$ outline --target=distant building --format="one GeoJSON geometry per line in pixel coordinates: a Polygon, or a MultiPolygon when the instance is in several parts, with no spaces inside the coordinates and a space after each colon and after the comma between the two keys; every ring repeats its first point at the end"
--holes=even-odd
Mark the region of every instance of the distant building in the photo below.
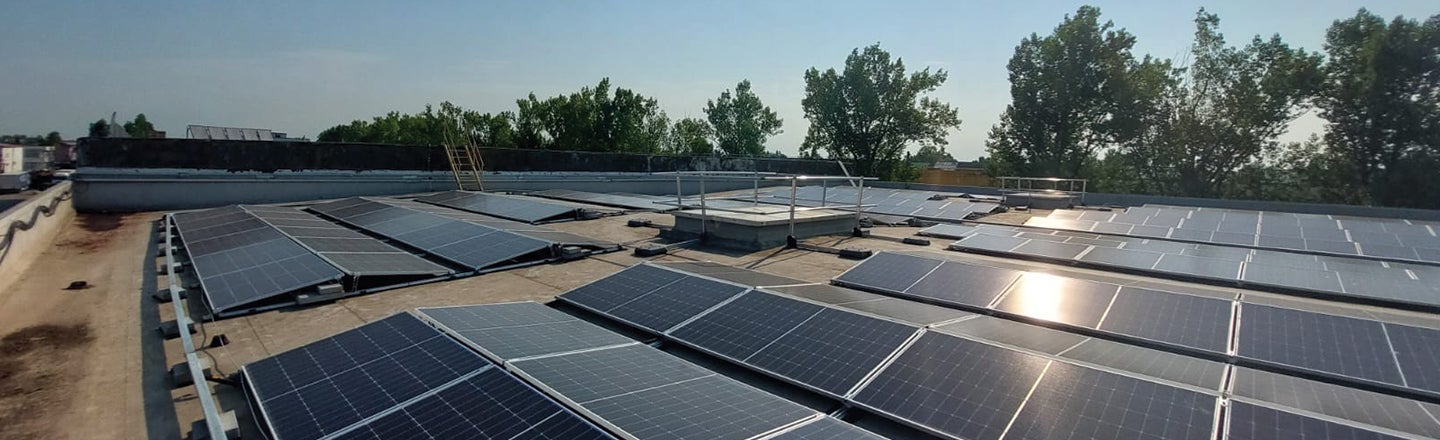
{"type": "Polygon", "coordinates": [[[30,146],[11,144],[0,144],[0,174],[16,174],[39,170],[52,169],[54,165],[54,147],[46,146],[30,146]]]}
{"type": "Polygon", "coordinates": [[[75,140],[62,140],[60,144],[54,148],[53,155],[53,161],[56,168],[74,168],[75,160],[75,153],[77,144],[75,140]]]}
{"type": "Polygon", "coordinates": [[[983,164],[979,162],[965,162],[943,161],[934,164],[922,170],[918,181],[921,183],[956,186],[994,186],[993,180],[987,173],[983,164]]]}
{"type": "Polygon", "coordinates": [[[187,134],[190,139],[225,140],[264,141],[295,141],[308,142],[309,138],[291,138],[284,132],[275,132],[269,129],[228,127],[197,125],[188,125],[187,134]]]}

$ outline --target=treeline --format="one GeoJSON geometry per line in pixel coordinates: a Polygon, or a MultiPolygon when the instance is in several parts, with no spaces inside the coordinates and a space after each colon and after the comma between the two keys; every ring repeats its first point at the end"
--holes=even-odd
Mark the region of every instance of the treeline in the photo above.
{"type": "Polygon", "coordinates": [[[655,100],[625,88],[613,87],[607,77],[593,87],[586,87],[573,94],[540,99],[533,94],[517,101],[518,111],[482,114],[444,101],[436,108],[427,105],[423,112],[412,114],[390,113],[368,121],[360,120],[330,128],[320,133],[317,140],[324,142],[360,142],[426,145],[465,142],[491,147],[687,155],[784,156],[779,153],[765,151],[765,139],[781,132],[782,120],[754,94],[749,81],[743,81],[707,103],[704,109],[705,119],[685,118],[672,122],[655,100]]]}
{"type": "Polygon", "coordinates": [[[1202,9],[1195,15],[1195,39],[1187,56],[1177,61],[1132,53],[1136,37],[1100,18],[1100,10],[1086,6],[1069,16],[1048,36],[1032,35],[1021,41],[1009,63],[1012,101],[986,141],[990,174],[1093,179],[1092,189],[1110,192],[1440,208],[1440,14],[1421,21],[1399,17],[1389,21],[1362,9],[1355,16],[1334,22],[1327,31],[1323,54],[1291,47],[1278,36],[1253,38],[1241,46],[1230,45],[1219,30],[1220,18],[1202,9]],[[1324,134],[1300,143],[1282,144],[1276,140],[1295,119],[1312,110],[1326,121],[1324,134]]]}
{"type": "MultiPolygon", "coordinates": [[[[391,113],[368,120],[358,120],[324,130],[317,138],[323,142],[360,142],[429,145],[464,142],[493,147],[666,154],[784,157],[779,151],[766,151],[766,139],[781,133],[783,122],[753,91],[747,79],[704,105],[705,118],[685,118],[672,122],[654,100],[624,88],[613,88],[608,78],[598,84],[569,95],[540,99],[533,94],[517,101],[517,111],[492,114],[467,110],[447,102],[414,114],[391,113]]],[[[805,72],[806,94],[802,104],[810,126],[800,153],[805,157],[841,159],[857,164],[856,173],[890,179],[911,179],[919,173],[907,166],[905,148],[913,143],[936,151],[944,146],[946,133],[961,124],[953,107],[925,96],[945,82],[946,72],[927,69],[907,73],[903,63],[875,45],[853,50],[841,70],[812,68],[805,72]]]]}

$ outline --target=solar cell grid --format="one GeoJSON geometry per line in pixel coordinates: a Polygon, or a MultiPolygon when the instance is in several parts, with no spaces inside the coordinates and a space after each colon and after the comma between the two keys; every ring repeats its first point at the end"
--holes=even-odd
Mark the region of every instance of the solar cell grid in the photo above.
{"type": "Polygon", "coordinates": [[[879,440],[885,438],[831,417],[823,417],[799,427],[771,438],[771,440],[839,440],[854,439],[858,440],[865,439],[879,440]]]}
{"type": "Polygon", "coordinates": [[[1328,421],[1256,405],[1241,401],[1231,402],[1226,439],[1234,440],[1290,440],[1319,439],[1378,440],[1400,439],[1392,436],[1328,421]]]}
{"type": "Polygon", "coordinates": [[[688,277],[682,273],[644,264],[639,264],[623,270],[612,275],[562,294],[557,297],[601,312],[610,310],[620,305],[631,301],[661,287],[688,277]]]}
{"type": "Polygon", "coordinates": [[[1410,387],[1440,393],[1440,330],[1388,323],[1384,323],[1386,334],[1394,349],[1394,354],[1405,379],[1405,383],[1410,387]]]}
{"type": "Polygon", "coordinates": [[[372,276],[383,275],[439,275],[451,273],[451,270],[410,254],[394,252],[384,253],[354,253],[330,252],[323,254],[330,262],[339,267],[349,274],[360,276],[368,275],[372,276]]]}
{"type": "Polygon", "coordinates": [[[1166,440],[1171,439],[1208,439],[1213,437],[1217,397],[1206,394],[1060,362],[1052,362],[1005,434],[1005,438],[1034,439],[1090,439],[1113,438],[1166,440]]]}
{"type": "Polygon", "coordinates": [[[965,438],[998,438],[1006,425],[1019,408],[1049,361],[1038,357],[938,333],[926,333],[855,395],[854,400],[858,403],[935,431],[965,438]]]}
{"type": "Polygon", "coordinates": [[[673,337],[738,361],[743,361],[821,311],[821,306],[759,291],[750,291],[698,319],[670,332],[673,337]]]}
{"type": "Polygon", "coordinates": [[[986,307],[1020,277],[1022,272],[1013,270],[951,262],[946,262],[907,289],[900,291],[907,295],[923,297],[948,303],[974,307],[986,307]]]}
{"type": "Polygon", "coordinates": [[[335,438],[340,439],[450,439],[455,438],[584,440],[613,438],[514,378],[495,368],[490,368],[470,378],[441,390],[433,395],[411,403],[396,411],[357,427],[335,438]]]}
{"type": "Polygon", "coordinates": [[[842,308],[870,313],[876,315],[888,317],[917,325],[927,325],[974,315],[973,314],[948,308],[895,298],[886,298],[871,301],[852,302],[838,305],[842,308]]]}
{"type": "Polygon", "coordinates": [[[1232,310],[1231,302],[1217,299],[1164,292],[1127,286],[1121,287],[1109,313],[1099,327],[1102,330],[1135,337],[1194,348],[1217,353],[1226,353],[1228,345],[1232,310]]]}
{"type": "Polygon", "coordinates": [[[812,319],[806,321],[744,361],[748,363],[838,396],[843,396],[863,378],[914,334],[917,328],[894,322],[833,309],[824,309],[812,319]]]}
{"type": "Polygon", "coordinates": [[[1178,354],[1095,338],[1090,338],[1062,354],[1064,358],[1125,371],[1140,375],[1194,386],[1202,389],[1219,391],[1227,364],[1178,354]]]}
{"type": "Polygon", "coordinates": [[[1401,384],[1400,372],[1391,353],[1384,330],[1378,322],[1247,303],[1242,305],[1238,352],[1242,356],[1310,370],[1393,384],[1401,384]]]}
{"type": "Polygon", "coordinates": [[[1112,284],[1095,282],[1035,272],[1023,275],[1007,291],[995,308],[1004,311],[1036,319],[1092,328],[1098,325],[1108,309],[1119,286],[1112,284]]]}
{"type": "Polygon", "coordinates": [[[896,292],[902,292],[943,263],[937,260],[896,253],[882,252],[867,259],[839,276],[836,280],[851,285],[896,292]]]}
{"type": "Polygon", "coordinates": [[[747,439],[799,421],[815,414],[813,410],[761,392],[722,376],[710,376],[694,380],[679,382],[664,386],[646,389],[584,404],[588,410],[638,438],[653,439],[747,439]]]}
{"type": "Polygon", "coordinates": [[[994,317],[981,315],[976,318],[936,327],[935,331],[956,335],[962,335],[1053,355],[1057,355],[1074,347],[1088,338],[1081,335],[994,317]]]}
{"type": "Polygon", "coordinates": [[[1234,401],[1246,399],[1272,403],[1276,405],[1413,434],[1428,436],[1440,431],[1440,423],[1434,416],[1440,409],[1438,405],[1352,388],[1237,366],[1232,376],[1234,401]]]}
{"type": "Polygon", "coordinates": [[[697,315],[729,298],[744,292],[747,288],[691,276],[688,276],[674,283],[663,286],[634,301],[620,305],[605,313],[654,332],[664,332],[686,320],[697,315]]]}

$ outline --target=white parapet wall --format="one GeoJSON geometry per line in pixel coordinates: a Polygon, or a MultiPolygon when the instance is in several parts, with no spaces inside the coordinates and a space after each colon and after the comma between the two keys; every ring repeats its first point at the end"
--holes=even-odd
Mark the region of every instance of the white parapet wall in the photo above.
{"type": "Polygon", "coordinates": [[[0,241],[0,293],[8,290],[40,255],[54,245],[56,237],[75,216],[70,182],[62,182],[35,196],[14,206],[0,214],[0,223],[5,231],[0,241]]]}

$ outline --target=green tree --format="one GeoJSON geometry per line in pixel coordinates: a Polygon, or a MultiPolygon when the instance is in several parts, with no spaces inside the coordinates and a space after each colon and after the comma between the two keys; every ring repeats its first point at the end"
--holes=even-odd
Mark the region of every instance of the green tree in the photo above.
{"type": "Polygon", "coordinates": [[[742,80],[733,91],[723,91],[717,100],[707,101],[704,111],[713,130],[719,148],[724,154],[738,156],[760,156],[765,154],[765,142],[767,138],[781,133],[782,121],[776,113],[762,103],[759,97],[752,92],[749,80],[742,80]]]}
{"type": "Polygon", "coordinates": [[[61,134],[57,131],[52,131],[45,136],[44,145],[49,146],[59,146],[63,141],[61,134]]]}
{"type": "Polygon", "coordinates": [[[1440,15],[1432,16],[1424,23],[1398,16],[1388,23],[1381,17],[1362,8],[1354,17],[1334,22],[1327,32],[1325,47],[1329,60],[1325,68],[1326,82],[1317,104],[1328,123],[1324,141],[1343,160],[1349,172],[1344,184],[1365,195],[1364,199],[1382,205],[1433,208],[1440,207],[1440,175],[1433,166],[1440,158],[1440,15]]]}
{"type": "Polygon", "coordinates": [[[411,114],[392,112],[368,120],[358,120],[328,128],[317,135],[317,140],[323,142],[350,142],[404,144],[409,145],[440,145],[446,143],[470,143],[484,147],[515,148],[515,135],[513,125],[514,114],[509,112],[493,114],[467,110],[449,102],[441,102],[438,107],[427,104],[422,112],[411,114]]]}
{"type": "Polygon", "coordinates": [[[1151,182],[1160,187],[1157,192],[1198,197],[1224,196],[1228,181],[1243,167],[1259,159],[1263,152],[1276,146],[1276,138],[1303,112],[1321,84],[1320,55],[1289,47],[1278,35],[1265,40],[1257,36],[1244,48],[1227,47],[1223,35],[1218,31],[1219,17],[1202,9],[1196,15],[1196,38],[1190,54],[1190,65],[1177,73],[1179,85],[1169,88],[1153,110],[1152,123],[1141,140],[1125,149],[1137,171],[1152,174],[1151,182]]]}
{"type": "Polygon", "coordinates": [[[716,153],[715,147],[710,140],[715,135],[713,129],[706,121],[695,118],[684,118],[675,122],[671,129],[665,152],[675,155],[696,156],[708,156],[716,153]]]}
{"type": "Polygon", "coordinates": [[[661,151],[670,127],[669,119],[659,108],[657,101],[624,88],[615,88],[612,95],[610,79],[606,78],[593,88],[587,87],[576,93],[540,100],[532,93],[525,99],[517,101],[519,109],[517,117],[518,137],[517,142],[521,147],[584,151],[655,153],[661,151]]]}
{"type": "Polygon", "coordinates": [[[953,162],[957,160],[942,147],[934,145],[922,145],[915,154],[907,153],[905,163],[920,163],[933,164],[937,162],[953,162]]]}
{"type": "Polygon", "coordinates": [[[906,75],[904,61],[898,58],[892,62],[890,54],[876,44],[861,50],[856,48],[847,58],[843,71],[810,69],[805,73],[806,93],[802,106],[811,124],[802,147],[802,156],[817,157],[819,151],[824,150],[830,158],[853,161],[860,175],[890,178],[909,169],[902,160],[906,144],[946,145],[946,132],[961,125],[956,110],[947,104],[923,95],[940,87],[948,77],[943,70],[932,71],[928,68],[906,75]]]}
{"type": "Polygon", "coordinates": [[[89,125],[88,132],[88,137],[94,137],[101,138],[109,136],[109,123],[103,119],[99,119],[89,125]]]}
{"type": "Polygon", "coordinates": [[[133,120],[123,124],[123,128],[130,137],[139,138],[149,138],[154,137],[156,131],[153,125],[142,112],[136,115],[133,120]]]}
{"type": "Polygon", "coordinates": [[[1153,87],[1143,87],[1145,76],[1170,70],[1169,62],[1145,58],[1138,62],[1131,53],[1136,38],[1124,29],[1116,29],[1112,22],[1100,22],[1100,9],[1083,5],[1073,15],[1067,15],[1050,35],[1043,37],[1033,34],[1021,41],[1008,64],[1012,102],[1001,115],[1001,122],[990,130],[987,146],[997,173],[1017,175],[1073,178],[1080,177],[1089,160],[1105,149],[1134,139],[1141,132],[1144,109],[1159,91],[1153,87]]]}

